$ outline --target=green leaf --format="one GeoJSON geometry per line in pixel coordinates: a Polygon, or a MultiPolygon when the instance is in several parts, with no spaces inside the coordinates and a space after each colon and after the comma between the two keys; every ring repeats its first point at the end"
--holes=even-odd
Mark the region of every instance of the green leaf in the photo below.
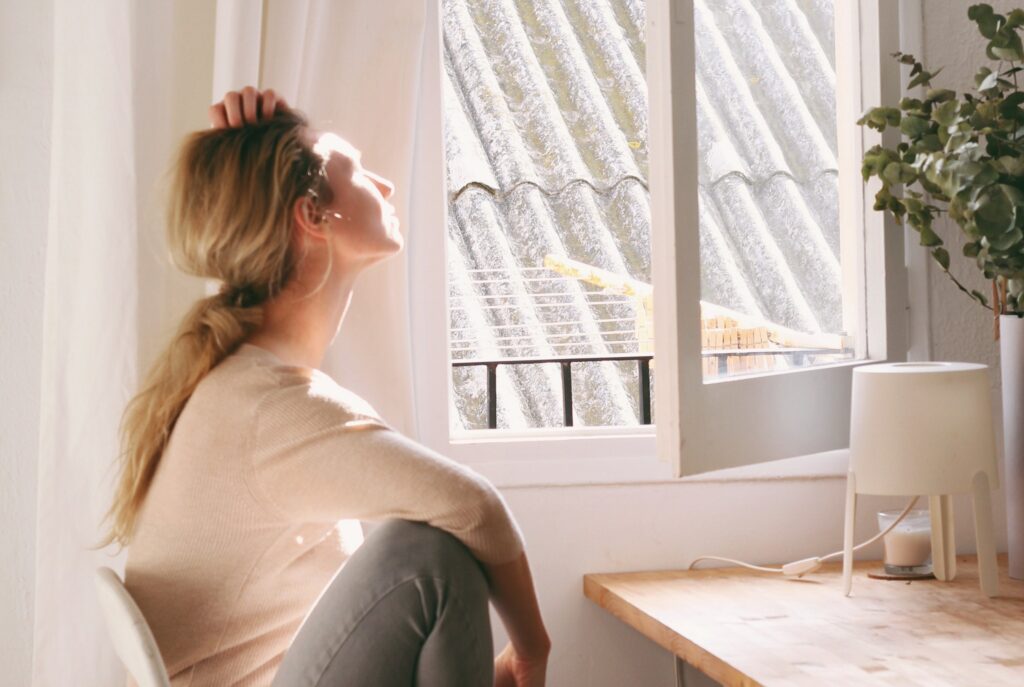
{"type": "Polygon", "coordinates": [[[931,118],[940,125],[946,127],[950,126],[955,121],[958,107],[958,103],[953,99],[944,103],[933,111],[931,118]]]}
{"type": "Polygon", "coordinates": [[[894,185],[909,183],[915,180],[917,176],[916,170],[909,164],[895,161],[888,164],[883,171],[881,177],[886,181],[894,185]]]}
{"type": "Polygon", "coordinates": [[[982,166],[981,170],[974,175],[970,182],[973,185],[981,185],[986,186],[996,182],[999,177],[999,173],[991,163],[987,163],[982,166]]]}
{"type": "Polygon", "coordinates": [[[956,95],[955,91],[949,89],[935,88],[927,91],[925,101],[929,103],[943,102],[955,99],[956,95]]]}
{"type": "Polygon", "coordinates": [[[1001,252],[1005,252],[1017,244],[1024,237],[1024,233],[1019,229],[1015,228],[1010,231],[1000,235],[994,238],[990,239],[990,245],[991,249],[1001,252]]]}
{"type": "Polygon", "coordinates": [[[878,144],[865,152],[862,163],[862,176],[866,182],[871,176],[880,175],[891,158],[891,152],[878,144]]]}
{"type": "Polygon", "coordinates": [[[921,152],[936,152],[941,150],[943,146],[937,134],[932,133],[924,135],[915,143],[915,147],[921,152]]]}
{"type": "Polygon", "coordinates": [[[1016,176],[1024,175],[1024,157],[1006,155],[998,158],[994,163],[997,170],[1009,175],[1016,176]]]}
{"type": "Polygon", "coordinates": [[[904,97],[899,102],[899,108],[905,112],[916,112],[920,111],[923,105],[922,101],[918,99],[908,97],[904,97]]]}
{"type": "Polygon", "coordinates": [[[974,204],[973,218],[982,234],[991,241],[995,237],[1011,230],[1016,225],[1017,206],[1022,195],[1015,189],[1005,184],[992,184],[982,190],[974,204]]]}
{"type": "Polygon", "coordinates": [[[1024,104],[1024,92],[1014,92],[1007,96],[1001,103],[998,109],[1000,116],[1008,119],[1019,120],[1024,119],[1024,110],[1021,109],[1021,105],[1024,104]]]}
{"type": "Polygon", "coordinates": [[[1019,61],[1024,59],[1024,47],[1019,36],[1012,30],[1006,31],[1000,30],[990,43],[989,48],[996,57],[1003,60],[1014,61],[1019,61]]]}
{"type": "Polygon", "coordinates": [[[943,244],[942,239],[928,226],[922,226],[920,232],[920,240],[919,245],[931,247],[932,246],[939,246],[943,244]]]}
{"type": "Polygon", "coordinates": [[[936,261],[942,266],[943,270],[948,271],[950,263],[950,257],[948,252],[945,248],[937,247],[932,250],[931,254],[936,261]]]}
{"type": "Polygon", "coordinates": [[[986,297],[980,292],[976,290],[972,289],[970,295],[980,302],[983,305],[988,306],[988,301],[986,297]]]}
{"type": "Polygon", "coordinates": [[[868,110],[861,118],[857,120],[857,124],[864,125],[883,132],[887,126],[899,126],[902,115],[899,109],[888,107],[876,107],[868,110]]]}
{"type": "Polygon", "coordinates": [[[968,10],[968,16],[969,20],[976,22],[980,32],[983,36],[990,39],[994,37],[998,28],[1000,16],[995,14],[991,6],[987,4],[978,4],[970,6],[968,10]]]}
{"type": "Polygon", "coordinates": [[[980,88],[980,84],[989,76],[994,72],[987,66],[983,66],[979,68],[974,77],[976,86],[980,88]]]}
{"type": "Polygon", "coordinates": [[[991,72],[984,77],[980,82],[977,87],[979,91],[987,90],[996,86],[999,79],[999,74],[995,72],[991,72]]]}
{"type": "Polygon", "coordinates": [[[977,257],[980,251],[981,246],[980,246],[979,242],[969,242],[964,244],[962,250],[964,257],[977,257]]]}
{"type": "Polygon", "coordinates": [[[907,85],[907,89],[912,89],[920,85],[929,86],[932,79],[940,73],[943,68],[941,68],[934,72],[929,72],[922,69],[917,75],[913,77],[907,85]]]}
{"type": "Polygon", "coordinates": [[[932,127],[928,120],[921,117],[908,115],[903,117],[900,123],[900,129],[903,134],[910,138],[916,138],[924,134],[932,127]]]}

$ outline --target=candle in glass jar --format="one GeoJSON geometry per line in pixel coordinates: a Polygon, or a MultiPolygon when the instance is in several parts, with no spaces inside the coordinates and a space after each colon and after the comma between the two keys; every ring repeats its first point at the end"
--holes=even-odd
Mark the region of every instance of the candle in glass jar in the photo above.
{"type": "MultiPolygon", "coordinates": [[[[884,561],[887,572],[898,573],[910,572],[913,568],[917,572],[922,572],[929,563],[931,551],[931,538],[929,510],[913,510],[884,537],[884,561]]],[[[888,528],[899,515],[900,511],[885,511],[878,514],[879,526],[882,531],[888,528]]]]}
{"type": "Polygon", "coordinates": [[[925,563],[931,551],[931,541],[930,530],[903,530],[898,526],[884,537],[884,559],[887,564],[904,567],[919,566],[925,563]]]}

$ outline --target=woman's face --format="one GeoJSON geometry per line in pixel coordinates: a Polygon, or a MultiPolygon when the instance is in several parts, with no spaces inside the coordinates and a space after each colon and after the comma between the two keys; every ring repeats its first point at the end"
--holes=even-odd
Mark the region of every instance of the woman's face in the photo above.
{"type": "Polygon", "coordinates": [[[334,196],[326,209],[326,222],[329,227],[337,257],[347,262],[362,262],[382,258],[400,251],[405,243],[394,208],[387,200],[394,191],[394,185],[387,179],[363,167],[360,152],[343,138],[331,132],[315,132],[314,150],[327,160],[326,175],[334,196]]]}

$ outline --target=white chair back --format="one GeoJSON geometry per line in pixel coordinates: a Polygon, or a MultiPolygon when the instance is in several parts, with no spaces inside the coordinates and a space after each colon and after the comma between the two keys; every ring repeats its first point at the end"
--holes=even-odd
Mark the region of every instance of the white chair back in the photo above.
{"type": "Polygon", "coordinates": [[[101,607],[104,614],[109,634],[117,654],[139,687],[170,687],[167,673],[160,653],[151,630],[140,610],[116,572],[108,567],[101,567],[96,570],[95,578],[101,607]]]}

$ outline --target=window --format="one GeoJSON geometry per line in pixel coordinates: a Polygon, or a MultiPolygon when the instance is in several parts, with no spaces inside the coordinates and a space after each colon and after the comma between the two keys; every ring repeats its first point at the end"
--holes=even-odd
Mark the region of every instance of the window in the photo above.
{"type": "MultiPolygon", "coordinates": [[[[522,4],[445,0],[434,11],[437,65],[424,64],[422,130],[436,134],[418,137],[416,213],[439,241],[413,243],[415,360],[420,436],[426,444],[477,467],[500,483],[586,480],[581,466],[600,464],[601,479],[665,478],[672,468],[679,475],[845,446],[851,364],[902,356],[902,241],[866,203],[858,175],[860,150],[873,144],[852,123],[866,104],[880,101],[883,87],[893,90],[897,73],[882,61],[895,49],[895,10],[872,0],[796,0],[790,3],[709,3],[704,0],[614,0],[604,3],[563,0],[522,4]],[[752,184],[743,156],[723,152],[713,128],[742,126],[718,101],[750,98],[757,81],[780,73],[798,84],[812,77],[843,85],[830,112],[840,125],[817,127],[829,100],[818,91],[813,111],[800,114],[818,129],[812,166],[795,157],[808,135],[761,141],[779,154],[752,184]],[[497,407],[487,408],[488,367],[458,366],[460,359],[652,352],[651,327],[660,353],[658,401],[651,409],[658,428],[644,423],[638,361],[572,363],[573,427],[566,429],[560,363],[492,367],[490,384],[497,387],[497,407]],[[701,75],[702,59],[724,48],[730,53],[732,93],[701,75]],[[743,234],[743,222],[725,226],[735,197],[760,225],[743,234]],[[720,329],[732,328],[742,351],[714,349],[720,329]],[[659,292],[647,305],[622,285],[645,285],[659,292]],[[737,58],[735,42],[754,35],[764,45],[737,58]],[[604,271],[588,280],[575,278],[592,267],[604,271]],[[768,297],[781,280],[785,299],[768,297]]],[[[719,142],[755,137],[759,131],[731,132],[719,142]]]]}
{"type": "Polygon", "coordinates": [[[448,221],[449,329],[455,411],[451,418],[452,437],[467,436],[466,429],[650,425],[651,294],[649,201],[647,187],[647,104],[644,71],[644,0],[510,3],[475,0],[441,0],[448,221]]]}

